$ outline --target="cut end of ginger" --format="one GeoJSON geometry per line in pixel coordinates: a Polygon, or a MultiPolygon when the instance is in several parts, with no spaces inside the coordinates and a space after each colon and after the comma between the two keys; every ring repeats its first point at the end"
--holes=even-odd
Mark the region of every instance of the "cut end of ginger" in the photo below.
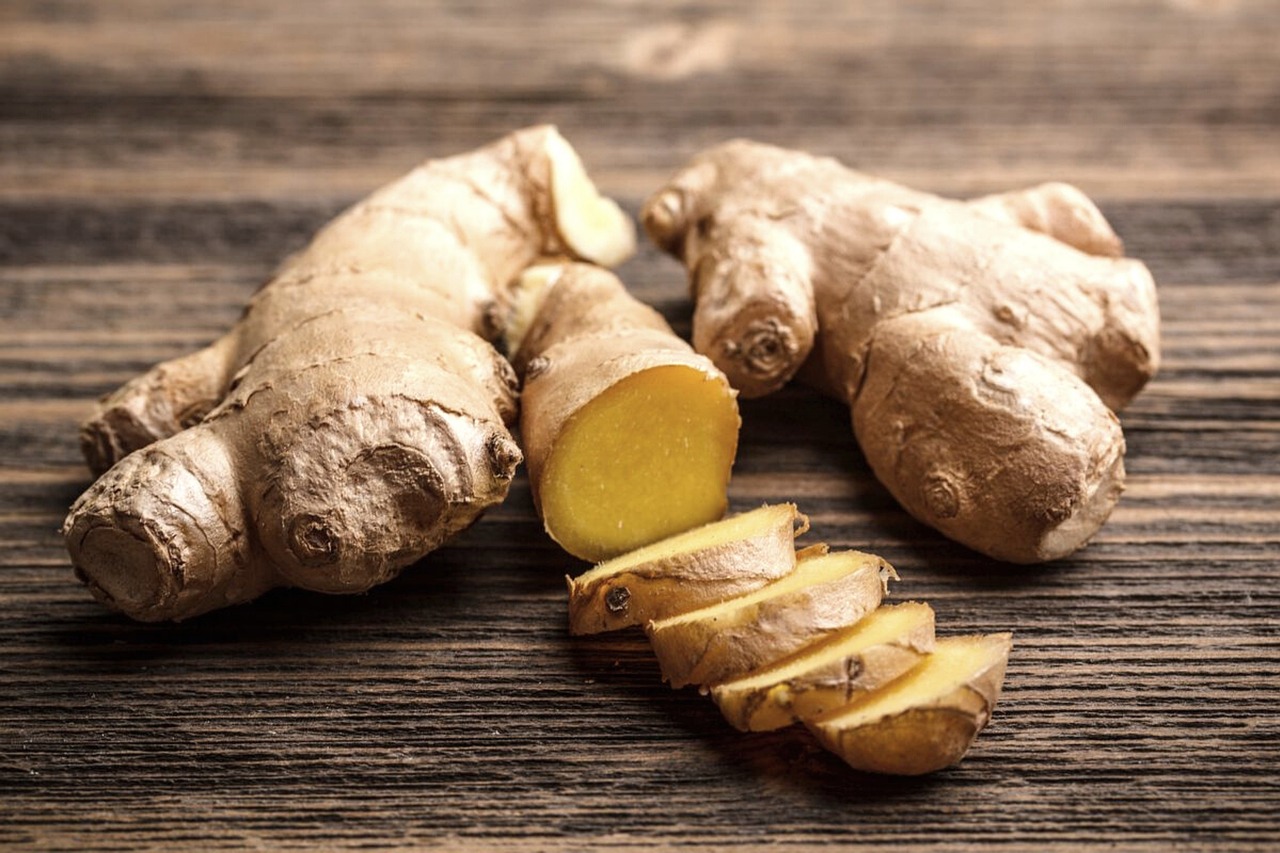
{"type": "Polygon", "coordinates": [[[1012,642],[1010,634],[1004,634],[949,638],[937,641],[935,649],[920,665],[877,693],[807,722],[819,740],[857,770],[901,775],[919,775],[958,763],[989,719],[999,695],[1012,642]]]}
{"type": "Polygon", "coordinates": [[[771,730],[820,715],[890,683],[921,662],[934,646],[934,613],[926,603],[911,602],[879,608],[858,623],[769,666],[714,688],[711,694],[730,723],[744,732],[771,730]]]}
{"type": "Polygon", "coordinates": [[[588,560],[604,560],[722,517],[727,505],[726,491],[736,450],[739,418],[734,394],[722,377],[686,365],[664,365],[629,375],[579,409],[565,427],[547,463],[539,502],[549,534],[572,554],[588,560]]]}
{"type": "Polygon", "coordinates": [[[547,293],[563,275],[566,265],[559,262],[545,262],[530,266],[514,281],[511,292],[511,308],[503,331],[505,351],[513,356],[517,353],[535,320],[547,293]]]}

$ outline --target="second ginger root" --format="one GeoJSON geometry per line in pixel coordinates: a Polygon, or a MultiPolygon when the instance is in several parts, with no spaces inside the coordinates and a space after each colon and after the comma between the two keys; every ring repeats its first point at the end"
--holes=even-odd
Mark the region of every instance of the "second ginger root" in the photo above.
{"type": "Polygon", "coordinates": [[[947,200],[850,170],[833,160],[747,141],[733,141],[702,152],[646,203],[643,224],[655,243],[685,262],[695,295],[693,345],[716,363],[745,397],[761,396],[798,375],[849,404],[857,440],[877,477],[909,512],[954,539],[998,559],[1028,563],[1060,558],[1080,548],[1103,524],[1123,489],[1125,443],[1115,412],[1127,404],[1157,370],[1159,346],[1155,285],[1143,263],[1121,257],[1121,243],[1093,204],[1075,188],[1055,183],[967,202],[947,200]]]}

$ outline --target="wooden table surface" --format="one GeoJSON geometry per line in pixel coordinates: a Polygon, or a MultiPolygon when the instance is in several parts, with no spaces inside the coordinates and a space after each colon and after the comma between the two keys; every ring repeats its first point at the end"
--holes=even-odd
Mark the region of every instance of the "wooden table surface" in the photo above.
{"type": "MultiPolygon", "coordinates": [[[[1275,0],[1081,0],[936,4],[798,2],[576,3],[182,0],[6,0],[0,4],[0,842],[24,848],[459,847],[530,850],[891,844],[940,848],[1275,849],[1280,843],[1280,29],[1275,0]],[[799,732],[740,736],[696,692],[667,690],[639,632],[575,640],[566,635],[563,574],[580,569],[541,534],[522,475],[504,507],[391,584],[355,599],[286,592],[177,626],[138,626],[103,610],[74,582],[57,527],[90,476],[79,456],[75,426],[95,398],[156,361],[198,348],[228,326],[270,267],[338,209],[428,156],[453,153],[540,120],[558,123],[606,189],[635,211],[646,194],[698,148],[738,135],[801,147],[943,194],[969,195],[1058,178],[1089,191],[1159,282],[1165,347],[1163,371],[1124,415],[1130,488],[1098,539],[1078,556],[1040,569],[1004,566],[953,545],[908,518],[868,474],[840,407],[799,387],[748,405],[731,497],[735,509],[791,498],[813,517],[814,539],[879,551],[900,568],[899,596],[931,601],[946,632],[1015,630],[1017,643],[994,722],[961,767],[913,781],[853,773],[799,732]]],[[[646,246],[621,274],[686,332],[689,314],[681,269],[646,246]]]]}

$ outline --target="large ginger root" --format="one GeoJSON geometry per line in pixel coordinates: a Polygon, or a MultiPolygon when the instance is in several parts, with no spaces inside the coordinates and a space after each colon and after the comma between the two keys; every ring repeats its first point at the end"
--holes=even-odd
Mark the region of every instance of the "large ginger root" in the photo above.
{"type": "Polygon", "coordinates": [[[656,311],[634,299],[612,273],[588,264],[549,264],[532,267],[517,282],[513,319],[507,335],[513,363],[523,382],[520,428],[534,500],[549,534],[569,553],[588,560],[602,560],[720,518],[727,507],[727,491],[740,425],[735,392],[719,369],[678,337],[656,311]]]}
{"type": "Polygon", "coordinates": [[[485,338],[496,337],[510,306],[509,284],[534,259],[551,253],[616,264],[633,250],[633,228],[617,206],[597,194],[576,154],[553,127],[521,130],[475,152],[426,163],[338,216],[255,295],[237,326],[208,349],[158,366],[106,398],[83,428],[83,448],[94,472],[106,472],[74,505],[63,529],[76,571],[99,599],[139,620],[182,619],[286,585],[326,592],[358,592],[389,579],[470,523],[505,495],[521,455],[508,429],[516,414],[516,377],[485,338]]]}
{"type": "Polygon", "coordinates": [[[737,140],[703,152],[645,204],[644,226],[655,242],[687,264],[696,300],[693,340],[748,398],[770,393],[798,373],[849,404],[857,440],[877,476],[911,514],[966,545],[1000,559],[1027,563],[1060,558],[1080,548],[1106,520],[1122,489],[1124,439],[1113,411],[1122,408],[1157,370],[1159,341],[1156,296],[1150,274],[1140,262],[1120,257],[1120,242],[1090,200],[1069,186],[1056,183],[968,202],[946,200],[848,170],[833,160],[737,140]]]}

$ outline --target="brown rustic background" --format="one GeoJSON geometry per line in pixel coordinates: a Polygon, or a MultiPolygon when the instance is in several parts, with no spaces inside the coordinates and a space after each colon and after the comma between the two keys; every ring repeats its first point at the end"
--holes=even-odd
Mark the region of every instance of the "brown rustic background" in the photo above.
{"type": "MultiPolygon", "coordinates": [[[[681,844],[749,849],[828,842],[968,848],[1274,849],[1280,839],[1280,9],[1273,0],[1087,0],[936,3],[862,2],[527,3],[298,0],[3,0],[0,4],[0,841],[21,847],[420,846],[539,849],[619,849],[681,844]],[[180,626],[136,626],[101,609],[74,581],[56,527],[90,477],[77,454],[76,423],[96,397],[154,362],[201,346],[231,323],[268,268],[341,207],[428,156],[456,152],[541,120],[558,123],[606,189],[635,211],[646,193],[698,148],[739,134],[805,148],[944,194],[976,194],[1049,179],[1073,180],[1097,198],[1129,246],[1156,273],[1164,313],[1165,369],[1124,415],[1131,486],[1103,534],[1078,557],[1036,570],[1000,565],[948,543],[906,517],[867,473],[841,408],[800,388],[746,406],[733,506],[794,498],[813,518],[816,539],[883,552],[904,576],[897,595],[932,601],[947,632],[1015,629],[1017,644],[997,717],[962,767],[917,781],[856,775],[799,733],[737,735],[697,693],[667,690],[639,633],[572,641],[566,634],[562,574],[579,569],[540,533],[522,477],[508,502],[462,538],[379,591],[346,600],[288,591],[180,626]]],[[[688,330],[681,270],[647,246],[622,271],[635,290],[688,330]]]]}

